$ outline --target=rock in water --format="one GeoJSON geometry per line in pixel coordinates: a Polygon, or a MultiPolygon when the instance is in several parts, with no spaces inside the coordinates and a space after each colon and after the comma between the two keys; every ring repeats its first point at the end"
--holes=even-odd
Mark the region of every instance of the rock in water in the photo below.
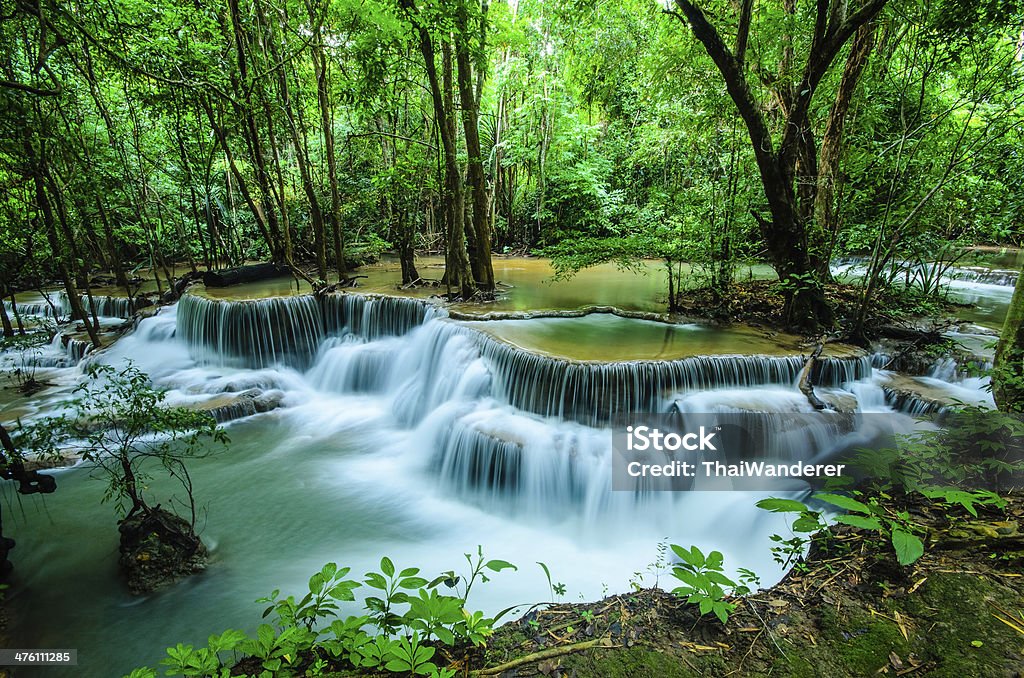
{"type": "Polygon", "coordinates": [[[254,282],[290,274],[289,268],[272,263],[261,263],[217,271],[208,271],[203,273],[202,280],[207,287],[225,287],[243,283],[254,282]]]}
{"type": "Polygon", "coordinates": [[[168,585],[182,578],[203,570],[209,553],[186,520],[158,507],[127,518],[120,523],[120,566],[126,578],[129,590],[134,594],[148,593],[168,585]]]}

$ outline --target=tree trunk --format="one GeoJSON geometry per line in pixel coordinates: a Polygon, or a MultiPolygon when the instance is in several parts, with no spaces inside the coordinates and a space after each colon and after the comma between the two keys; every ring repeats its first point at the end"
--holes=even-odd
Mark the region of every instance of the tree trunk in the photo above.
{"type": "Polygon", "coordinates": [[[266,226],[268,243],[272,260],[276,263],[285,260],[277,215],[272,202],[275,192],[267,166],[263,145],[255,115],[252,94],[254,88],[248,81],[249,62],[248,49],[250,39],[241,15],[238,0],[228,0],[233,42],[235,48],[238,77],[232,72],[232,85],[239,101],[234,102],[235,114],[242,119],[242,135],[247,145],[255,168],[256,182],[261,194],[263,217],[266,226]]]}
{"type": "Polygon", "coordinates": [[[111,265],[115,276],[115,280],[117,285],[128,290],[128,282],[120,256],[115,244],[112,227],[102,200],[97,194],[96,199],[96,203],[101,222],[104,236],[104,240],[109,252],[111,265]]]}
{"type": "Polygon", "coordinates": [[[1022,267],[1007,314],[997,347],[992,376],[993,396],[998,409],[1004,412],[1024,413],[1024,267],[1022,267]]]}
{"type": "MultiPolygon", "coordinates": [[[[320,32],[315,30],[310,52],[317,86],[317,96],[324,147],[327,163],[328,178],[331,200],[331,205],[328,217],[333,237],[335,266],[339,280],[343,280],[347,274],[347,267],[345,259],[345,240],[341,222],[341,202],[338,183],[337,160],[335,154],[335,141],[332,118],[332,109],[328,89],[326,54],[320,32]]],[[[306,5],[311,23],[315,23],[318,10],[312,2],[307,1],[306,5]]],[[[318,247],[324,248],[324,240],[322,236],[318,247]]],[[[317,254],[318,262],[322,254],[318,248],[317,254]]]]}
{"type": "Polygon", "coordinates": [[[17,326],[17,331],[19,335],[24,336],[26,333],[22,318],[17,306],[17,301],[13,290],[8,290],[10,302],[11,311],[14,317],[15,322],[17,326]]]}
{"type": "MultiPolygon", "coordinates": [[[[476,93],[482,85],[483,73],[478,73],[477,90],[474,86],[469,50],[468,20],[465,0],[460,0],[456,12],[456,50],[457,74],[468,160],[467,181],[472,207],[472,226],[474,253],[472,264],[472,272],[477,285],[485,291],[494,290],[494,276],[491,258],[491,239],[490,210],[479,135],[479,100],[476,93]]],[[[486,28],[481,25],[481,32],[486,28]]]]}
{"type": "Polygon", "coordinates": [[[415,232],[414,223],[409,217],[408,210],[402,210],[397,218],[398,244],[398,250],[402,274],[402,284],[407,285],[415,282],[421,278],[415,266],[415,250],[414,246],[415,232]]]}
{"type": "Polygon", "coordinates": [[[437,72],[433,43],[429,32],[416,12],[414,0],[401,0],[401,5],[410,17],[418,33],[420,50],[424,60],[435,117],[442,143],[444,166],[444,203],[447,225],[446,268],[444,278],[448,286],[467,300],[475,293],[464,236],[464,204],[461,173],[458,165],[451,97],[451,50],[449,45],[443,44],[443,69],[445,84],[443,91],[437,72]]]}
{"type": "Polygon", "coordinates": [[[859,28],[855,36],[843,72],[835,100],[829,112],[821,142],[817,171],[817,185],[814,200],[814,229],[812,241],[818,244],[812,248],[812,258],[819,275],[825,280],[832,278],[829,266],[834,242],[839,227],[836,206],[836,195],[839,182],[839,168],[843,147],[845,124],[857,85],[874,47],[877,22],[872,21],[859,28]]]}
{"type": "MultiPolygon", "coordinates": [[[[238,168],[229,144],[225,129],[218,122],[209,100],[203,99],[203,105],[212,129],[224,153],[231,174],[235,179],[237,186],[252,214],[268,247],[272,248],[272,240],[264,210],[255,200],[249,189],[244,177],[238,168]]],[[[230,183],[228,187],[230,193],[230,183]]]]}
{"type": "Polygon", "coordinates": [[[37,156],[29,136],[29,130],[24,130],[23,148],[27,162],[31,172],[38,208],[42,214],[47,238],[57,266],[58,276],[63,284],[71,306],[73,318],[82,320],[95,348],[100,348],[102,344],[96,329],[89,320],[75,286],[59,240],[53,210],[47,194],[44,177],[46,171],[45,148],[37,156]]]}
{"type": "MultiPolygon", "coordinates": [[[[300,175],[301,184],[309,205],[311,226],[313,233],[318,278],[324,282],[327,278],[327,272],[324,236],[325,231],[323,215],[316,192],[308,159],[303,131],[304,127],[297,123],[289,88],[287,73],[282,67],[279,72],[279,86],[284,110],[300,175]]],[[[275,61],[279,61],[275,49],[271,49],[271,53],[275,61]]],[[[301,101],[296,106],[301,123],[301,101]]]]}
{"type": "Polygon", "coordinates": [[[476,292],[465,239],[465,198],[462,174],[458,165],[453,87],[453,69],[451,45],[445,41],[442,45],[442,66],[441,117],[439,123],[442,130],[445,166],[448,230],[445,279],[449,288],[454,288],[463,299],[468,299],[476,292]]]}
{"type": "MultiPolygon", "coordinates": [[[[5,306],[0,301],[0,323],[2,323],[3,335],[6,338],[11,338],[15,336],[15,332],[5,306]]],[[[0,294],[0,300],[4,295],[0,294]]]]}

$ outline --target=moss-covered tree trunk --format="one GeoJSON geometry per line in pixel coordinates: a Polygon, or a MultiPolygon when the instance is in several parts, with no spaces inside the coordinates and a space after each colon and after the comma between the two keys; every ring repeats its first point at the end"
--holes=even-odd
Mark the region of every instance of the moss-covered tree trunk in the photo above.
{"type": "Polygon", "coordinates": [[[992,378],[994,399],[999,410],[1006,412],[1024,412],[1024,267],[1022,267],[1008,311],[997,347],[992,378]]]}

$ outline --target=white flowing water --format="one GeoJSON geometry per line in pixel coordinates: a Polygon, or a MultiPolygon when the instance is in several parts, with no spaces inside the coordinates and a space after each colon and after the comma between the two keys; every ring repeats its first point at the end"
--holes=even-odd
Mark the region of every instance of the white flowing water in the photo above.
{"type": "MultiPolygon", "coordinates": [[[[117,578],[117,530],[113,508],[99,503],[103,487],[79,467],[57,472],[59,491],[45,498],[6,499],[5,530],[17,540],[11,632],[18,646],[79,649],[77,676],[108,678],[159,660],[166,645],[181,642],[204,644],[207,635],[232,627],[253,631],[261,608],[251,602],[275,588],[301,595],[309,574],[330,560],[352,567],[356,576],[375,568],[382,554],[431,574],[463,566],[463,555],[482,545],[486,554],[520,566],[475,591],[470,604],[489,611],[547,599],[549,588],[537,561],[545,562],[573,600],[628,590],[631,581],[655,584],[650,567],[661,540],[723,551],[728,569],[754,568],[767,586],[782,574],[770,557],[771,534],[788,534],[787,517],[755,509],[758,494],[746,492],[612,493],[610,419],[627,412],[706,411],[803,411],[808,405],[794,385],[804,359],[799,356],[697,356],[666,361],[582,362],[524,351],[420,301],[350,294],[222,303],[191,296],[149,318],[107,350],[84,358],[119,366],[131,362],[147,372],[175,403],[191,403],[253,388],[283,392],[282,408],[231,423],[229,451],[193,462],[196,495],[205,508],[199,526],[213,556],[207,572],[146,598],[131,598],[117,578]]],[[[858,399],[861,411],[893,413],[869,357],[823,359],[814,379],[826,392],[858,399]]],[[[77,366],[50,370],[60,384],[34,410],[55,410],[77,378],[77,366]]],[[[788,440],[789,456],[800,459],[809,440],[820,447],[827,425],[788,440]]],[[[37,675],[69,675],[56,668],[37,675]]]]}

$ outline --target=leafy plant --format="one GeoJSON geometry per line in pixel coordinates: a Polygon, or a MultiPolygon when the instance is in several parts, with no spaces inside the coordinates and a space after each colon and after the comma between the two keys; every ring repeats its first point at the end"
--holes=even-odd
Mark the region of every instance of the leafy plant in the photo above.
{"type": "MultiPolygon", "coordinates": [[[[282,597],[279,589],[256,602],[269,603],[262,616],[276,615],[275,625],[261,623],[254,638],[234,629],[210,637],[206,649],[180,644],[169,649],[163,663],[169,675],[224,678],[238,662],[225,662],[224,653],[240,653],[259,660],[262,678],[295,675],[300,668],[307,675],[321,675],[330,667],[345,666],[361,669],[452,678],[453,672],[432,662],[439,647],[455,647],[463,644],[482,645],[492,635],[496,620],[514,608],[509,608],[492,618],[479,611],[466,610],[466,596],[476,582],[490,581],[484,571],[498,572],[516,567],[504,560],[485,559],[479,546],[475,557],[465,554],[472,569],[466,578],[449,571],[431,582],[420,576],[419,568],[397,569],[390,557],[381,558],[380,571],[367,573],[363,582],[347,579],[350,569],[329,562],[309,579],[306,593],[298,600],[293,596],[282,597]],[[337,618],[339,603],[355,601],[354,591],[363,586],[382,592],[363,601],[365,615],[337,618]],[[437,588],[442,582],[457,591],[460,581],[466,584],[460,595],[442,595],[437,588]]],[[[150,669],[138,669],[132,676],[148,678],[150,669]]]]}
{"type": "Polygon", "coordinates": [[[683,561],[672,568],[672,575],[684,584],[672,590],[673,594],[686,598],[688,603],[698,605],[701,616],[712,612],[724,625],[737,604],[727,601],[729,597],[746,595],[751,590],[744,584],[738,584],[723,573],[723,555],[717,551],[712,551],[706,557],[697,546],[692,546],[688,549],[673,544],[670,549],[683,561]]]}
{"type": "Polygon", "coordinates": [[[820,512],[814,511],[801,502],[789,499],[769,498],[757,502],[756,506],[765,510],[778,513],[797,513],[798,515],[791,527],[795,534],[788,539],[775,533],[769,537],[776,545],[771,548],[774,560],[784,568],[792,566],[799,568],[803,567],[802,559],[811,541],[811,537],[804,537],[799,534],[814,534],[823,530],[827,525],[822,521],[820,512]]]}
{"type": "Polygon", "coordinates": [[[429,581],[419,576],[420,568],[407,568],[397,572],[392,560],[385,556],[380,561],[380,572],[372,572],[366,573],[364,582],[366,586],[381,591],[384,597],[374,596],[366,598],[365,603],[368,610],[372,612],[375,625],[386,633],[392,633],[403,624],[403,616],[396,614],[393,610],[396,605],[405,604],[411,600],[405,591],[418,589],[427,585],[429,581]]]}
{"type": "MultiPolygon", "coordinates": [[[[866,503],[852,497],[829,493],[816,493],[813,498],[848,512],[837,517],[836,522],[876,533],[890,541],[900,565],[910,565],[923,555],[924,550],[923,541],[914,533],[921,531],[910,519],[909,514],[903,511],[893,512],[884,507],[878,497],[868,497],[866,503]]],[[[798,513],[798,517],[792,525],[795,532],[815,532],[824,531],[827,525],[822,519],[820,512],[809,509],[804,503],[789,499],[769,498],[758,502],[757,507],[774,512],[798,513]]],[[[797,548],[802,549],[809,540],[796,537],[790,541],[776,535],[772,538],[781,545],[775,559],[785,566],[797,558],[797,548]]]]}
{"type": "Polygon", "coordinates": [[[69,404],[70,414],[46,420],[36,425],[36,432],[45,432],[45,438],[37,437],[34,444],[51,450],[66,440],[74,440],[84,461],[92,466],[94,474],[108,482],[103,501],[114,501],[119,512],[126,517],[153,510],[147,495],[153,465],[160,467],[167,476],[177,481],[184,493],[180,502],[185,508],[189,525],[194,528],[196,520],[196,504],[187,460],[208,454],[228,443],[228,436],[209,414],[165,405],[166,391],[154,387],[145,373],[131,364],[118,370],[111,366],[95,363],[87,367],[87,380],[75,389],[75,397],[69,404]]]}
{"type": "Polygon", "coordinates": [[[537,563],[541,568],[545,575],[549,588],[550,595],[552,600],[558,599],[564,596],[566,592],[566,587],[564,583],[553,583],[550,571],[548,567],[545,563],[538,561],[537,563]]]}
{"type": "Polygon", "coordinates": [[[353,591],[362,585],[356,581],[343,579],[350,572],[350,568],[340,568],[334,563],[328,563],[320,571],[312,575],[308,583],[309,590],[299,602],[292,596],[279,600],[280,590],[274,590],[269,597],[261,598],[255,602],[268,602],[272,604],[262,612],[265,619],[272,611],[277,613],[279,628],[287,628],[300,624],[311,631],[319,618],[335,613],[339,606],[333,601],[351,601],[355,599],[353,591]]]}

